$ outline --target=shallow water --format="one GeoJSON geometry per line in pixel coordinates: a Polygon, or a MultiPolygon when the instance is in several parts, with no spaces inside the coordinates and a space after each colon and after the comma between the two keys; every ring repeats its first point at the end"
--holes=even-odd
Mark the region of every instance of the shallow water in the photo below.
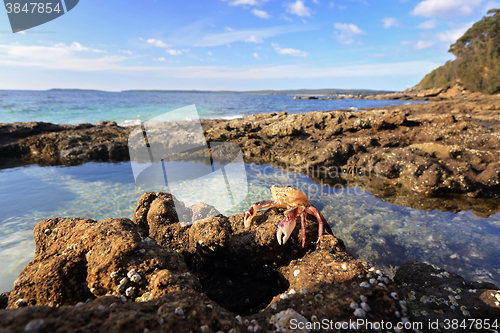
{"type": "MultiPolygon", "coordinates": [[[[243,213],[253,202],[271,198],[269,187],[273,185],[291,185],[305,191],[314,205],[321,210],[337,237],[343,239],[349,251],[355,256],[388,273],[393,273],[396,267],[411,259],[431,262],[450,271],[459,273],[468,279],[493,282],[500,286],[500,263],[497,256],[500,251],[500,212],[485,219],[478,217],[470,211],[455,214],[437,211],[428,212],[387,203],[356,187],[335,186],[335,188],[319,185],[303,174],[288,173],[280,169],[265,165],[246,164],[248,184],[248,194],[246,199],[224,214],[243,213]]],[[[0,291],[12,289],[13,282],[26,264],[33,256],[34,247],[33,228],[40,220],[52,217],[85,217],[100,220],[112,217],[131,217],[140,196],[147,191],[166,191],[166,186],[135,186],[130,162],[115,163],[88,163],[84,165],[71,167],[51,167],[29,166],[0,170],[0,272],[0,291]]],[[[212,195],[209,187],[195,187],[190,192],[190,201],[212,195]]],[[[186,168],[188,162],[168,162],[176,163],[173,168],[186,168]]]]}

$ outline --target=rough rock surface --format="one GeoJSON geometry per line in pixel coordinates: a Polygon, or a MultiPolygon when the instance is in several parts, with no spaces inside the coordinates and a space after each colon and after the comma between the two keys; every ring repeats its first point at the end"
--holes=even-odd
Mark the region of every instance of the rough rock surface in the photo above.
{"type": "MultiPolygon", "coordinates": [[[[416,321],[426,322],[439,320],[442,326],[446,323],[443,319],[457,320],[461,323],[465,319],[469,325],[469,319],[479,318],[490,319],[492,324],[496,318],[500,328],[500,292],[494,284],[467,281],[457,274],[447,272],[434,265],[415,261],[409,261],[401,266],[393,279],[400,287],[408,308],[411,312],[411,317],[416,321]]],[[[454,331],[468,332],[473,330],[463,327],[454,331]]]]}
{"type": "Polygon", "coordinates": [[[243,215],[227,217],[220,215],[196,222],[178,220],[174,206],[174,197],[164,193],[147,193],[140,199],[133,222],[127,219],[110,219],[99,222],[87,219],[52,219],[41,221],[35,229],[36,250],[35,257],[22,272],[10,293],[8,310],[0,310],[1,330],[12,331],[30,329],[41,331],[76,331],[83,332],[119,330],[125,332],[161,331],[166,332],[215,332],[219,331],[244,332],[250,329],[255,332],[274,332],[281,317],[277,316],[280,312],[292,309],[310,321],[325,318],[339,320],[362,318],[399,322],[404,310],[391,293],[398,293],[395,284],[387,277],[369,272],[363,263],[346,252],[342,241],[330,235],[325,235],[323,243],[316,247],[317,223],[313,217],[307,217],[307,245],[303,250],[298,227],[284,246],[277,245],[276,227],[283,217],[283,210],[273,209],[258,213],[251,228],[244,230],[243,215]]]}
{"type": "Polygon", "coordinates": [[[425,89],[423,90],[415,88],[409,88],[401,92],[364,96],[360,98],[367,99],[393,99],[400,100],[398,99],[407,100],[428,100],[435,101],[451,99],[458,99],[480,97],[486,96],[479,92],[472,92],[464,88],[458,83],[456,83],[451,86],[442,88],[425,89]]]}
{"type": "Polygon", "coordinates": [[[41,122],[15,123],[8,123],[0,124],[0,153],[2,157],[0,165],[8,163],[37,163],[43,165],[57,165],[61,164],[76,165],[90,161],[103,162],[128,160],[127,138],[132,129],[118,126],[114,121],[103,121],[96,125],[85,123],[77,125],[59,125],[41,122]]]}
{"type": "MultiPolygon", "coordinates": [[[[0,332],[32,331],[37,332],[261,332],[290,331],[292,319],[308,325],[323,323],[321,331],[327,332],[335,322],[354,322],[358,319],[396,324],[419,320],[410,294],[408,304],[405,300],[409,287],[421,294],[436,292],[449,280],[437,277],[428,291],[428,266],[414,262],[403,266],[395,278],[403,284],[404,292],[387,276],[368,267],[345,251],[343,241],[331,235],[324,235],[322,243],[316,245],[317,223],[312,215],[307,217],[307,240],[305,248],[301,247],[300,228],[296,228],[285,245],[279,246],[276,239],[277,224],[283,219],[283,210],[274,208],[257,213],[249,230],[243,227],[243,215],[225,216],[219,215],[192,222],[197,213],[179,203],[172,195],[164,193],[145,193],[140,200],[132,221],[122,218],[97,222],[89,219],[58,218],[41,221],[35,228],[36,256],[22,272],[9,296],[8,310],[0,310],[0,332]],[[184,208],[178,216],[174,207],[184,208]]],[[[470,283],[450,273],[456,285],[479,290],[462,298],[467,306],[481,305],[480,311],[469,310],[470,317],[462,310],[464,318],[484,318],[490,315],[498,316],[498,304],[486,292],[496,292],[494,285],[470,283]]],[[[459,312],[443,311],[439,318],[462,318],[459,312]]],[[[349,326],[349,331],[368,332],[369,328],[349,326]]]]}

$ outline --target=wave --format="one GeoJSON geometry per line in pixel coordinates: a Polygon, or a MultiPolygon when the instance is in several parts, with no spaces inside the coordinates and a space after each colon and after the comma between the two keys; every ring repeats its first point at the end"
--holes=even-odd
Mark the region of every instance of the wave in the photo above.
{"type": "Polygon", "coordinates": [[[122,127],[132,126],[136,126],[141,124],[141,120],[139,119],[128,119],[121,122],[117,124],[122,127]]]}

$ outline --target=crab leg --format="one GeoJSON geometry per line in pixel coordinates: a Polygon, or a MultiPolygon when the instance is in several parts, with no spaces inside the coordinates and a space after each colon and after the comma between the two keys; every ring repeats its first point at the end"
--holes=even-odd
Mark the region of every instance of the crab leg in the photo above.
{"type": "Polygon", "coordinates": [[[278,242],[280,245],[285,244],[288,239],[293,231],[295,227],[296,223],[296,218],[299,212],[299,208],[297,207],[293,207],[285,212],[285,215],[286,219],[281,221],[278,226],[277,234],[277,238],[278,242]]]}
{"type": "Polygon", "coordinates": [[[327,231],[333,235],[333,233],[330,227],[325,219],[321,213],[314,206],[310,206],[305,209],[307,213],[315,215],[317,219],[319,224],[318,231],[318,239],[316,243],[320,243],[321,241],[324,230],[324,226],[326,223],[326,227],[327,231]]]}
{"type": "Polygon", "coordinates": [[[302,245],[303,249],[305,247],[306,231],[306,213],[304,212],[302,212],[301,217],[301,225],[302,241],[302,245]]]}
{"type": "Polygon", "coordinates": [[[270,200],[264,200],[254,203],[246,212],[244,218],[244,224],[245,228],[248,228],[251,224],[253,218],[258,210],[261,209],[269,208],[275,206],[276,204],[274,201],[270,200]]]}

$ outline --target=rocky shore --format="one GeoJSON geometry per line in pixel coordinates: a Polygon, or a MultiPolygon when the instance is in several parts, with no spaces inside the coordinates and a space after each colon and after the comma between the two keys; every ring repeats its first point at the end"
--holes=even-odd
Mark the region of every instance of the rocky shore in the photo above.
{"type": "Polygon", "coordinates": [[[451,86],[443,88],[421,89],[409,88],[401,92],[388,93],[372,95],[351,95],[329,96],[295,96],[294,99],[303,99],[326,100],[343,99],[347,98],[362,99],[393,100],[405,100],[428,101],[437,101],[455,99],[461,99],[481,97],[485,97],[485,95],[479,92],[471,92],[457,83],[451,86]]]}
{"type": "MultiPolygon", "coordinates": [[[[322,243],[316,245],[317,223],[311,215],[307,217],[307,240],[305,248],[301,248],[301,238],[298,227],[284,246],[277,245],[276,229],[285,211],[275,208],[259,212],[250,228],[244,229],[242,214],[227,217],[220,215],[203,220],[203,213],[214,209],[200,203],[187,208],[168,193],[145,193],[139,201],[132,220],[124,218],[109,219],[98,222],[88,219],[55,218],[39,222],[34,231],[36,246],[35,258],[28,264],[14,284],[13,290],[0,296],[0,305],[7,304],[7,309],[0,311],[0,332],[237,332],[310,332],[315,322],[320,331],[374,331],[370,327],[348,324],[360,319],[392,326],[422,323],[421,332],[434,331],[428,328],[429,320],[459,319],[491,319],[500,317],[500,291],[493,284],[469,282],[457,275],[428,264],[410,262],[400,267],[394,280],[354,258],[346,251],[342,241],[332,235],[324,235],[322,243]],[[299,322],[304,329],[292,330],[299,322]]],[[[448,332],[471,331],[459,328],[448,332]]]]}
{"type": "MultiPolygon", "coordinates": [[[[282,167],[287,170],[307,173],[319,182],[330,185],[342,182],[365,187],[368,191],[385,200],[421,209],[438,209],[455,211],[475,209],[480,216],[487,216],[499,210],[499,200],[483,200],[483,198],[499,198],[500,187],[500,96],[484,96],[420,104],[404,105],[361,111],[345,110],[299,114],[276,113],[255,115],[232,120],[202,120],[203,127],[207,141],[222,141],[236,143],[242,148],[246,162],[264,163],[282,167]]],[[[76,126],[35,123],[0,124],[0,165],[6,166],[24,163],[38,163],[42,165],[74,165],[92,161],[124,161],[129,159],[127,139],[133,128],[117,126],[115,122],[103,122],[96,125],[82,124],[76,126]]],[[[187,140],[182,125],[176,124],[170,130],[180,141],[187,140]]]]}

